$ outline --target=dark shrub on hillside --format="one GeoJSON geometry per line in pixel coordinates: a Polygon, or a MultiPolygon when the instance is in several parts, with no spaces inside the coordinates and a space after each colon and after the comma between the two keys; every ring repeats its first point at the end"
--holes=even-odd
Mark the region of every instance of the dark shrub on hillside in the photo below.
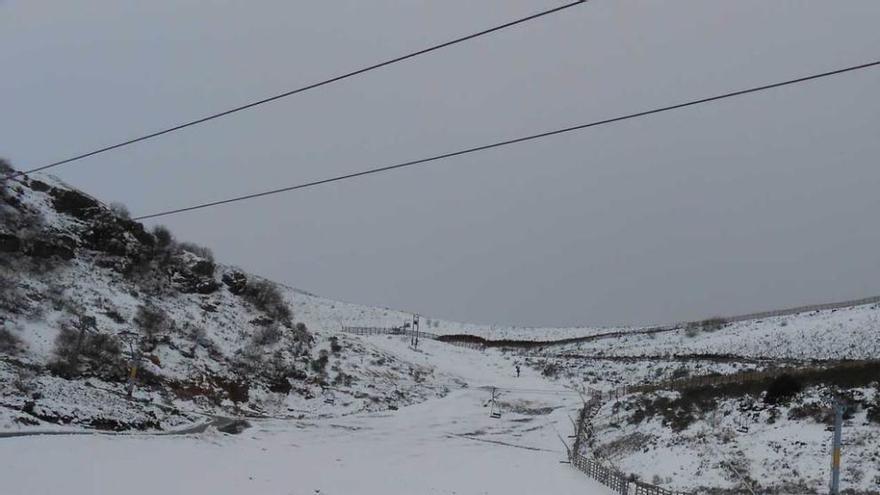
{"type": "Polygon", "coordinates": [[[714,317],[703,320],[701,323],[700,321],[700,326],[703,332],[711,332],[716,331],[724,327],[728,323],[725,319],[721,317],[714,317]]]}
{"type": "Polygon", "coordinates": [[[151,304],[139,306],[133,321],[143,337],[149,342],[154,343],[161,337],[173,329],[173,322],[168,316],[163,309],[151,304]]]}
{"type": "Polygon", "coordinates": [[[700,325],[695,322],[690,322],[685,327],[685,335],[690,338],[696,337],[700,331],[700,325]]]}
{"type": "Polygon", "coordinates": [[[307,327],[303,322],[298,322],[295,326],[295,334],[298,339],[303,340],[301,339],[306,339],[310,338],[307,327]]]}
{"type": "Polygon", "coordinates": [[[0,175],[4,175],[4,176],[12,174],[16,171],[12,166],[6,159],[0,158],[0,175]]]}
{"type": "Polygon", "coordinates": [[[247,287],[248,279],[244,273],[237,271],[232,271],[223,274],[221,279],[232,294],[238,295],[244,292],[247,287]]]}
{"type": "Polygon", "coordinates": [[[255,375],[263,371],[264,363],[264,351],[257,345],[252,342],[237,351],[233,360],[233,368],[240,376],[250,376],[255,375]]]}
{"type": "Polygon", "coordinates": [[[544,365],[544,366],[541,372],[544,377],[552,378],[556,378],[561,370],[560,366],[555,363],[548,363],[544,365]]]}
{"type": "Polygon", "coordinates": [[[118,202],[112,202],[109,206],[110,210],[115,216],[124,220],[130,220],[131,218],[130,212],[125,204],[118,202]]]}
{"type": "Polygon", "coordinates": [[[326,350],[321,350],[317,359],[312,360],[310,365],[312,370],[316,373],[324,373],[329,360],[329,356],[326,350]]]}
{"type": "Polygon", "coordinates": [[[122,346],[118,337],[104,333],[88,334],[83,351],[83,356],[96,362],[101,363],[111,363],[116,362],[122,357],[122,346]]]}
{"type": "Polygon", "coordinates": [[[271,282],[264,280],[254,280],[249,282],[246,288],[241,294],[242,297],[270,317],[280,321],[285,324],[290,324],[292,314],[290,309],[285,300],[283,295],[276,285],[271,282]]]}
{"type": "Polygon", "coordinates": [[[880,382],[875,384],[873,404],[870,404],[867,408],[867,419],[872,422],[876,423],[880,423],[880,382]]]}
{"type": "Polygon", "coordinates": [[[181,250],[186,251],[190,253],[205,259],[209,261],[214,261],[214,256],[212,251],[208,248],[194,243],[188,242],[181,242],[177,245],[181,250]]]}
{"type": "Polygon", "coordinates": [[[767,388],[764,402],[768,404],[783,404],[803,390],[803,386],[801,382],[795,378],[787,374],[783,374],[772,381],[767,388]]]}
{"type": "Polygon", "coordinates": [[[161,225],[156,225],[153,229],[152,233],[156,240],[156,246],[162,249],[166,249],[174,244],[174,238],[172,234],[168,228],[161,225]]]}
{"type": "Polygon", "coordinates": [[[259,327],[253,335],[252,339],[253,343],[259,346],[266,346],[274,344],[280,341],[282,336],[282,330],[276,322],[265,326],[259,327]]]}
{"type": "Polygon", "coordinates": [[[53,351],[54,359],[50,366],[59,374],[63,376],[74,376],[78,374],[78,370],[81,353],[82,344],[85,337],[85,331],[77,328],[71,325],[65,324],[61,328],[55,339],[53,351]]]}
{"type": "Polygon", "coordinates": [[[21,351],[23,344],[20,338],[11,331],[4,327],[0,327],[0,354],[6,354],[10,355],[19,353],[21,351]]]}
{"type": "Polygon", "coordinates": [[[204,259],[198,261],[190,266],[189,269],[194,275],[205,277],[210,277],[213,281],[213,276],[216,269],[215,263],[211,260],[204,259]]]}
{"type": "Polygon", "coordinates": [[[57,188],[53,188],[49,192],[53,199],[53,207],[57,212],[66,214],[80,219],[87,220],[104,210],[99,202],[93,198],[81,192],[73,190],[57,188]]]}
{"type": "Polygon", "coordinates": [[[880,399],[877,399],[874,404],[870,406],[867,410],[867,419],[872,422],[880,424],[880,399]]]}
{"type": "Polygon", "coordinates": [[[354,381],[354,377],[343,372],[339,371],[334,378],[331,383],[335,386],[340,386],[351,387],[354,381]]]}
{"type": "Polygon", "coordinates": [[[74,321],[63,324],[55,340],[53,351],[54,357],[49,366],[51,371],[58,375],[68,378],[79,376],[86,370],[101,375],[112,375],[118,379],[123,366],[121,341],[115,336],[94,331],[92,325],[93,319],[81,317],[78,321],[74,321]]]}
{"type": "Polygon", "coordinates": [[[338,354],[342,349],[342,347],[339,342],[338,337],[334,336],[329,339],[330,341],[330,349],[333,354],[338,354]]]}

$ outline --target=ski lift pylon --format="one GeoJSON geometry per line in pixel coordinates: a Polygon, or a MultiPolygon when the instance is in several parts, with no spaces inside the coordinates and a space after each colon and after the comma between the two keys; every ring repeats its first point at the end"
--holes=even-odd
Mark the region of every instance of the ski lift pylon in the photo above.
{"type": "Polygon", "coordinates": [[[496,399],[496,389],[494,386],[491,391],[492,394],[490,402],[490,418],[496,419],[500,419],[501,417],[500,407],[497,406],[496,399]]]}

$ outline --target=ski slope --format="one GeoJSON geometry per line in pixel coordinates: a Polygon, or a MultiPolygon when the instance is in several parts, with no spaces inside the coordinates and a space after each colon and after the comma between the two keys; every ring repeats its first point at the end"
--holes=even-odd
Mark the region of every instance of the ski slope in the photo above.
{"type": "Polygon", "coordinates": [[[210,431],[203,434],[177,437],[141,435],[117,436],[61,436],[0,439],[0,475],[6,495],[64,494],[69,495],[104,494],[154,495],[159,493],[264,494],[402,494],[552,494],[609,495],[609,491],[561,462],[566,457],[561,438],[571,433],[570,417],[581,402],[577,394],[548,382],[524,366],[522,378],[515,377],[513,359],[496,352],[483,353],[427,341],[415,351],[401,337],[372,337],[373,344],[403,360],[436,367],[468,384],[444,397],[397,410],[311,420],[257,420],[252,428],[237,436],[210,431]],[[500,419],[489,418],[487,384],[503,388],[499,395],[500,419]]]}

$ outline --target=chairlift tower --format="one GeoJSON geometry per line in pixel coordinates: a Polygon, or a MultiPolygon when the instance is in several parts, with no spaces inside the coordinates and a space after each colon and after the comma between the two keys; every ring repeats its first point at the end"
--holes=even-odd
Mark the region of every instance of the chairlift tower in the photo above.
{"type": "Polygon", "coordinates": [[[137,333],[129,331],[123,331],[118,333],[118,335],[122,341],[128,344],[130,353],[129,356],[130,358],[129,373],[126,390],[128,399],[131,399],[133,395],[140,358],[140,351],[136,346],[139,336],[137,333]]]}
{"type": "Polygon", "coordinates": [[[411,328],[411,345],[415,348],[417,348],[419,339],[419,324],[420,314],[414,314],[413,316],[411,328]]]}
{"type": "Polygon", "coordinates": [[[834,402],[834,421],[833,444],[832,458],[830,495],[839,495],[840,469],[840,462],[842,438],[842,428],[844,407],[844,403],[839,399],[834,402]]]}

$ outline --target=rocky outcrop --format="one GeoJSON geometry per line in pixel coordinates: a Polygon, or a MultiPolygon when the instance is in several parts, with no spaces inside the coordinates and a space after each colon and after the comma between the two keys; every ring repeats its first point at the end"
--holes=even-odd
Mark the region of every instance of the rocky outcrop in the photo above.
{"type": "Polygon", "coordinates": [[[236,271],[232,271],[225,273],[222,277],[222,281],[228,288],[231,293],[237,295],[242,293],[246,289],[248,281],[247,277],[244,273],[236,271]]]}
{"type": "Polygon", "coordinates": [[[209,294],[214,292],[221,286],[214,278],[215,265],[212,261],[196,257],[192,255],[187,255],[172,270],[172,280],[176,288],[183,293],[190,293],[209,294]]]}
{"type": "Polygon", "coordinates": [[[53,198],[53,206],[56,211],[67,214],[80,219],[90,219],[102,209],[100,203],[96,200],[78,191],[69,189],[53,188],[48,192],[53,198]]]}
{"type": "Polygon", "coordinates": [[[65,260],[69,260],[75,257],[73,246],[75,243],[68,237],[60,236],[62,237],[52,238],[48,240],[33,240],[28,243],[25,249],[25,254],[33,257],[44,258],[49,258],[55,256],[65,260]]]}
{"type": "Polygon", "coordinates": [[[34,190],[40,192],[46,192],[50,190],[51,186],[41,181],[32,178],[28,184],[29,187],[34,190]]]}

